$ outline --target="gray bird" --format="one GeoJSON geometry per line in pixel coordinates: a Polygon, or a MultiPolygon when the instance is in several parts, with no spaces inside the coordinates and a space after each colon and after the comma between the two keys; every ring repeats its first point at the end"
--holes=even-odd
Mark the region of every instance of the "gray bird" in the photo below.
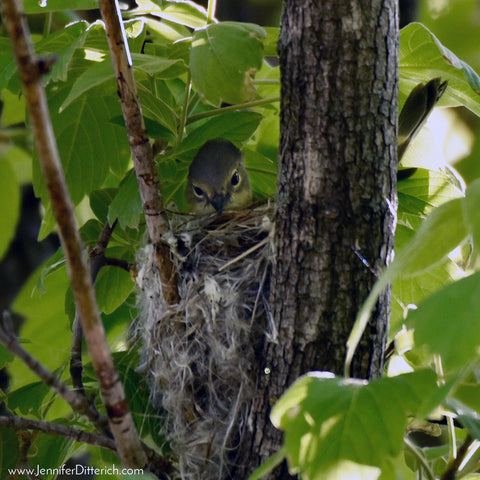
{"type": "Polygon", "coordinates": [[[237,210],[247,206],[252,202],[252,191],[249,178],[243,162],[243,156],[240,150],[227,140],[221,139],[215,139],[206,142],[197,153],[189,169],[188,180],[185,195],[188,204],[193,212],[200,214],[215,213],[221,214],[225,211],[237,210]]]}

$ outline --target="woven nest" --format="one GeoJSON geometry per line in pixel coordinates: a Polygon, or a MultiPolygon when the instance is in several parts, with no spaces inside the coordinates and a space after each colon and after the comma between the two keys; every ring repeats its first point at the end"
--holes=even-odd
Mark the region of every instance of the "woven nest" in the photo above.
{"type": "Polygon", "coordinates": [[[189,221],[175,219],[173,248],[178,273],[179,305],[165,306],[155,265],[153,247],[146,246],[138,256],[139,272],[138,276],[140,315],[135,327],[143,342],[143,370],[148,374],[151,391],[151,401],[165,412],[165,421],[162,433],[171,444],[178,457],[180,477],[186,480],[227,479],[232,466],[243,461],[235,457],[235,449],[243,432],[249,427],[250,404],[254,394],[255,383],[253,375],[259,349],[266,339],[275,340],[276,333],[270,318],[267,302],[270,266],[273,260],[272,238],[273,234],[272,211],[267,205],[255,209],[214,217],[199,218],[189,221]]]}

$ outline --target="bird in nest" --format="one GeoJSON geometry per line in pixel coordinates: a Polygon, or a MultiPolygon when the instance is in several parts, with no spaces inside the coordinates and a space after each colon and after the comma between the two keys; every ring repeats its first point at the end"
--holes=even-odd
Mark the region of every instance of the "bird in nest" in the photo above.
{"type": "MultiPolygon", "coordinates": [[[[192,212],[201,215],[214,213],[221,214],[226,211],[240,210],[252,204],[253,196],[250,182],[247,171],[244,165],[242,152],[232,143],[223,139],[214,139],[206,142],[197,153],[189,168],[188,180],[185,195],[186,200],[192,212]]],[[[412,90],[405,103],[399,118],[398,147],[398,156],[400,161],[411,142],[424,124],[429,115],[445,91],[448,82],[442,82],[440,78],[434,78],[425,84],[421,82],[412,90]]],[[[399,180],[406,178],[414,173],[416,169],[409,168],[399,172],[399,180]]]]}

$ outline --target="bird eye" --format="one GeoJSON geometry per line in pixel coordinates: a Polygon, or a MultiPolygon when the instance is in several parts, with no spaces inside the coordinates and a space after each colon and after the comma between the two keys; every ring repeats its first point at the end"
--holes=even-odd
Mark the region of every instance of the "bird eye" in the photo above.
{"type": "Polygon", "coordinates": [[[238,185],[240,181],[240,177],[238,171],[235,171],[231,179],[231,183],[233,186],[237,186],[238,185]]]}
{"type": "Polygon", "coordinates": [[[193,186],[193,190],[195,195],[198,197],[203,197],[204,193],[202,189],[197,186],[193,186]]]}

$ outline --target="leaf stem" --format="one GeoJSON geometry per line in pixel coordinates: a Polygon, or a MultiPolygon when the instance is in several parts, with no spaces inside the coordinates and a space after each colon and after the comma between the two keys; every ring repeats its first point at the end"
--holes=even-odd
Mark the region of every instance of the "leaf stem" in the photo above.
{"type": "Polygon", "coordinates": [[[191,74],[188,70],[185,92],[184,101],[182,106],[182,110],[180,118],[180,122],[177,133],[177,139],[175,147],[175,152],[180,145],[183,139],[186,122],[188,112],[188,108],[189,100],[191,89],[191,74]]]}
{"type": "Polygon", "coordinates": [[[233,111],[241,110],[276,102],[280,101],[280,97],[269,97],[267,98],[261,99],[239,104],[228,106],[229,107],[218,108],[204,112],[200,112],[189,117],[186,124],[189,124],[199,120],[211,117],[221,113],[233,111]]]}

